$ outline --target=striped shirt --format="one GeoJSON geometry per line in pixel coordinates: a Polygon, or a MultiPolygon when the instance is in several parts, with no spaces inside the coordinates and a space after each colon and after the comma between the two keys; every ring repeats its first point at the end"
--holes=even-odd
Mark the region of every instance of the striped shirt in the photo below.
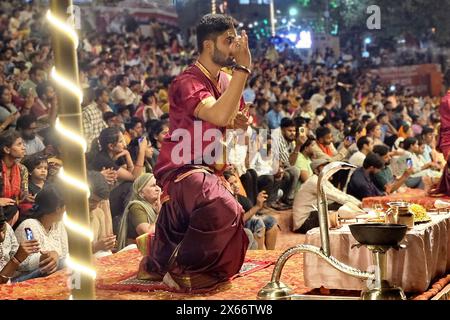
{"type": "Polygon", "coordinates": [[[82,110],[83,128],[83,134],[86,140],[89,151],[92,141],[98,138],[100,134],[103,129],[107,128],[107,124],[103,121],[103,114],[97,106],[97,102],[93,102],[93,103],[87,106],[82,110]]]}

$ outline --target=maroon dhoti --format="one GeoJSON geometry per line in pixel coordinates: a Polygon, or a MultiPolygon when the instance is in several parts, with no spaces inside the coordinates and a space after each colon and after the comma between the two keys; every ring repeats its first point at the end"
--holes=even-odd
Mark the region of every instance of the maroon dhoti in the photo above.
{"type": "Polygon", "coordinates": [[[187,174],[181,181],[170,182],[167,191],[171,200],[164,203],[158,217],[155,234],[149,256],[145,257],[141,265],[148,273],[162,276],[168,272],[181,287],[191,289],[205,288],[226,280],[238,273],[243,263],[248,245],[248,239],[244,231],[242,217],[243,209],[228,190],[223,186],[221,180],[214,174],[203,172],[187,174]]]}

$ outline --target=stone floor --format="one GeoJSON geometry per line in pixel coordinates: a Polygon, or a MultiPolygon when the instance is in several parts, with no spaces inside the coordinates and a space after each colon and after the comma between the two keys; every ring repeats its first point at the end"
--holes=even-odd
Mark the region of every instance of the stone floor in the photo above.
{"type": "Polygon", "coordinates": [[[285,250],[298,244],[303,244],[305,240],[305,235],[301,234],[297,234],[292,232],[292,210],[284,211],[280,211],[270,210],[269,214],[275,217],[278,221],[281,230],[278,235],[276,246],[276,250],[285,250]]]}

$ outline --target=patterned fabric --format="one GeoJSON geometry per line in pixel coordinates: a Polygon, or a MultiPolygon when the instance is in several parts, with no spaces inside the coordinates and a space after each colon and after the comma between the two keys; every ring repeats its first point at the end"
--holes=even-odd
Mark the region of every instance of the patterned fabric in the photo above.
{"type": "MultiPolygon", "coordinates": [[[[121,291],[146,292],[150,292],[160,290],[171,292],[178,292],[182,293],[187,291],[182,289],[178,291],[168,286],[161,281],[147,280],[141,280],[136,278],[136,274],[123,280],[122,280],[117,283],[109,285],[97,285],[97,288],[121,291]]],[[[237,274],[230,279],[231,280],[248,275],[254,272],[264,269],[268,267],[274,263],[273,261],[268,261],[246,260],[242,266],[238,274],[237,274]]],[[[198,290],[199,289],[190,291],[190,293],[205,293],[216,289],[224,283],[220,283],[212,287],[198,290]]]]}
{"type": "Polygon", "coordinates": [[[427,209],[434,209],[434,203],[439,199],[446,201],[450,201],[450,197],[446,196],[440,197],[433,197],[427,196],[425,191],[416,189],[409,189],[403,193],[397,193],[392,195],[379,197],[370,197],[363,199],[363,208],[372,208],[374,204],[381,204],[384,208],[388,208],[387,203],[397,201],[405,201],[411,203],[415,203],[421,205],[427,209]]]}
{"type": "MultiPolygon", "coordinates": [[[[3,182],[3,188],[2,193],[5,198],[16,199],[18,199],[20,195],[20,183],[21,185],[20,176],[20,170],[18,164],[14,164],[10,169],[10,179],[4,179],[3,182]]],[[[8,169],[4,161],[1,162],[2,168],[2,176],[5,177],[7,176],[7,171],[8,169]]]]}
{"type": "MultiPolygon", "coordinates": [[[[53,225],[49,232],[47,232],[39,221],[35,219],[27,219],[18,226],[15,232],[17,240],[20,243],[27,240],[26,237],[25,228],[29,228],[32,230],[34,238],[39,242],[41,252],[50,251],[56,251],[60,258],[65,258],[68,253],[68,243],[67,234],[63,222],[59,222],[53,225]]],[[[36,253],[29,255],[20,266],[19,271],[31,271],[36,270],[39,266],[39,264],[41,253],[36,253]]]]}
{"type": "Polygon", "coordinates": [[[13,229],[7,224],[6,225],[6,232],[5,239],[4,241],[0,243],[0,271],[4,268],[9,261],[16,253],[19,247],[19,244],[15,236],[13,229]]]}
{"type": "MultiPolygon", "coordinates": [[[[27,168],[23,165],[19,163],[20,164],[17,164],[19,172],[20,178],[21,179],[15,179],[16,181],[19,180],[18,182],[20,186],[20,191],[18,195],[14,194],[14,196],[13,200],[20,200],[24,198],[28,192],[28,172],[27,168]]],[[[4,178],[3,169],[0,175],[0,187],[1,197],[8,197],[3,193],[4,191],[5,180],[4,178]]]]}
{"type": "MultiPolygon", "coordinates": [[[[186,299],[219,300],[255,300],[258,292],[271,278],[273,266],[253,272],[244,277],[238,277],[230,283],[220,287],[216,290],[207,294],[183,294],[164,291],[146,292],[127,292],[101,289],[102,286],[114,284],[135,274],[141,256],[138,250],[129,250],[96,260],[97,279],[96,300],[179,300],[186,299]]],[[[11,285],[0,285],[0,296],[2,300],[24,299],[29,300],[67,300],[71,294],[67,286],[67,270],[62,270],[47,277],[34,279],[11,285]]],[[[305,287],[303,277],[303,254],[298,254],[288,260],[283,271],[282,282],[291,287],[296,294],[316,294],[327,295],[335,293],[324,290],[317,292],[305,287]]],[[[264,260],[275,262],[282,253],[281,251],[261,251],[255,250],[247,252],[247,259],[264,260]]],[[[438,280],[439,288],[444,288],[450,281],[450,275],[438,280]]],[[[430,299],[437,294],[431,295],[427,294],[426,299],[430,299]]],[[[349,295],[347,291],[337,293],[349,295]]],[[[431,287],[436,290],[436,284],[431,287]]]]}
{"type": "Polygon", "coordinates": [[[295,143],[294,142],[290,143],[285,139],[280,129],[277,129],[272,131],[272,138],[274,150],[278,150],[278,155],[280,162],[280,164],[289,167],[290,165],[289,157],[295,147],[295,143]]]}
{"type": "Polygon", "coordinates": [[[83,128],[83,133],[85,138],[88,145],[88,149],[90,149],[91,144],[93,140],[98,138],[100,134],[103,129],[107,128],[107,124],[104,122],[102,113],[97,106],[97,103],[93,102],[93,103],[86,107],[82,110],[83,128]]]}

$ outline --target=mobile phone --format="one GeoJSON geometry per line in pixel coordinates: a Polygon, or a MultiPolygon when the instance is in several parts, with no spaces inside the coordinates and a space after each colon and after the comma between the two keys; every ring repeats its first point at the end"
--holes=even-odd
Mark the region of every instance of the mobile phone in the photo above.
{"type": "Polygon", "coordinates": [[[33,240],[34,238],[32,230],[29,228],[25,228],[25,231],[27,240],[33,240]]]}
{"type": "Polygon", "coordinates": [[[407,166],[408,168],[412,168],[413,167],[413,163],[411,158],[407,158],[406,161],[407,166]]]}
{"type": "Polygon", "coordinates": [[[143,137],[139,138],[138,142],[141,143],[142,143],[145,137],[146,136],[141,136],[143,137]]]}
{"type": "Polygon", "coordinates": [[[354,137],[350,136],[347,136],[345,139],[349,142],[354,143],[355,141],[354,137]]]}
{"type": "Polygon", "coordinates": [[[300,127],[299,130],[300,134],[304,135],[305,133],[305,128],[304,127],[300,127]]]}

